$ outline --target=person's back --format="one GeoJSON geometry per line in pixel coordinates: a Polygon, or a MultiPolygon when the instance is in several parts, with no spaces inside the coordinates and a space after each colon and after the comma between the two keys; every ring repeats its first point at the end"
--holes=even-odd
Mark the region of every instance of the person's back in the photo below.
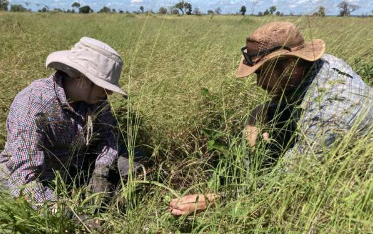
{"type": "Polygon", "coordinates": [[[342,140],[344,136],[349,135],[350,131],[353,136],[357,138],[370,133],[373,120],[373,89],[364,82],[359,75],[354,72],[350,66],[341,59],[331,55],[326,54],[317,62],[317,69],[314,76],[310,78],[310,83],[306,90],[302,101],[299,106],[301,113],[297,126],[296,144],[284,154],[285,160],[292,160],[293,157],[298,157],[298,161],[305,157],[316,156],[319,160],[323,160],[323,156],[330,150],[335,142],[342,140]]]}

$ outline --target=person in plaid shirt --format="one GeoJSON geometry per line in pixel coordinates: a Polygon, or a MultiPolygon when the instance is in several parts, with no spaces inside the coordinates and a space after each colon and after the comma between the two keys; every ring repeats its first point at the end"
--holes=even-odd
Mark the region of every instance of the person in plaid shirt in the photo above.
{"type": "MultiPolygon", "coordinates": [[[[256,74],[257,85],[267,91],[272,97],[271,101],[257,107],[251,112],[249,122],[244,131],[244,135],[249,145],[253,147],[256,143],[259,136],[263,139],[272,158],[268,159],[270,164],[282,155],[282,166],[279,170],[280,173],[286,173],[293,170],[304,162],[313,165],[324,162],[326,154],[344,137],[352,134],[357,138],[371,133],[373,124],[373,91],[349,65],[341,59],[325,53],[325,42],[319,38],[309,42],[305,42],[302,35],[292,23],[286,22],[272,22],[257,29],[246,39],[246,46],[240,50],[243,54],[236,77],[247,77],[252,74],[256,74]]],[[[222,194],[194,194],[171,200],[170,205],[170,211],[174,216],[191,214],[197,210],[203,210],[222,194]]]]}
{"type": "MultiPolygon", "coordinates": [[[[92,163],[94,168],[90,181],[90,189],[94,192],[103,192],[109,190],[109,169],[114,168],[119,164],[119,171],[123,177],[127,175],[129,166],[128,159],[124,157],[118,158],[118,154],[123,154],[123,148],[119,147],[118,136],[116,128],[117,123],[111,112],[110,106],[106,97],[114,92],[127,96],[120,88],[118,83],[123,63],[119,55],[108,45],[100,41],[84,36],[71,50],[54,52],[47,57],[46,67],[56,68],[56,72],[48,78],[36,80],[18,94],[11,105],[7,121],[7,142],[3,151],[0,156],[0,177],[4,187],[8,188],[12,195],[17,196],[24,194],[28,199],[40,204],[49,201],[57,201],[56,195],[49,185],[54,178],[57,170],[65,180],[70,181],[92,163]]],[[[84,175],[80,175],[85,179],[84,175]]]]}

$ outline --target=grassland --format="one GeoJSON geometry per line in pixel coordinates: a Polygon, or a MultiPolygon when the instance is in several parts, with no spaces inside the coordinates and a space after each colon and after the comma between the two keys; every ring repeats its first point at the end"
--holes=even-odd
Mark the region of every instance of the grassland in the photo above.
{"type": "MultiPolygon", "coordinates": [[[[122,86],[130,95],[128,101],[114,95],[111,100],[123,134],[129,138],[130,145],[142,145],[151,154],[154,171],[146,179],[155,183],[147,184],[132,181],[119,192],[116,199],[105,212],[94,213],[92,208],[79,193],[64,196],[65,208],[80,214],[88,214],[96,217],[104,222],[102,233],[328,233],[373,233],[373,177],[367,171],[372,162],[373,143],[367,138],[358,140],[351,146],[349,136],[327,156],[327,161],[315,167],[307,167],[285,175],[264,170],[259,166],[264,153],[260,145],[251,150],[244,141],[241,131],[252,108],[268,99],[267,95],[255,85],[255,78],[237,79],[235,75],[240,57],[240,48],[245,45],[245,37],[257,27],[273,20],[290,21],[296,23],[307,40],[320,37],[326,41],[326,52],[345,59],[370,84],[373,77],[369,69],[373,64],[373,18],[301,17],[183,16],[141,16],[114,14],[100,14],[82,15],[74,14],[0,13],[0,150],[4,145],[6,136],[5,121],[9,107],[15,95],[35,79],[48,76],[53,71],[45,69],[45,59],[52,51],[68,49],[84,35],[105,41],[120,53],[125,63],[122,78],[122,86]],[[226,192],[227,196],[205,212],[181,218],[172,217],[167,210],[168,201],[171,196],[205,191],[226,192]],[[250,168],[244,166],[243,160],[247,155],[252,161],[250,168]]],[[[53,216],[45,209],[34,211],[21,199],[13,199],[2,194],[0,205],[0,229],[4,233],[38,233],[95,232],[83,228],[82,224],[77,226],[59,213],[53,216]]]]}

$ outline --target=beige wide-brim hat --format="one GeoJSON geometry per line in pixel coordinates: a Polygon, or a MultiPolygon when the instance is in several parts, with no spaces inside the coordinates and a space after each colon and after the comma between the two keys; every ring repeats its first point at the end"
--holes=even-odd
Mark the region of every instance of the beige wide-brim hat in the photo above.
{"type": "Polygon", "coordinates": [[[325,42],[320,39],[316,39],[309,42],[305,42],[303,37],[295,26],[289,22],[272,22],[261,27],[256,30],[247,38],[246,53],[250,54],[254,54],[264,50],[279,46],[284,47],[289,47],[291,51],[284,49],[280,49],[266,55],[255,58],[253,66],[248,65],[245,60],[244,56],[242,56],[237,73],[236,77],[246,77],[252,74],[268,61],[282,57],[297,57],[307,61],[315,61],[321,58],[325,51],[325,42]]]}
{"type": "Polygon", "coordinates": [[[117,52],[108,45],[98,40],[87,37],[82,37],[79,42],[75,44],[71,50],[67,50],[54,52],[47,57],[46,64],[46,68],[52,68],[63,71],[73,78],[81,74],[89,79],[98,86],[111,91],[119,93],[127,97],[127,94],[119,87],[119,80],[121,73],[123,63],[121,58],[117,52]]]}

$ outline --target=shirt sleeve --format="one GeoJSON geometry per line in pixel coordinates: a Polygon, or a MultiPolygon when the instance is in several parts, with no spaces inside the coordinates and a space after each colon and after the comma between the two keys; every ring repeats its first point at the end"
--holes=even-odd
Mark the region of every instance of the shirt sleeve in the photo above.
{"type": "Polygon", "coordinates": [[[117,122],[113,115],[111,111],[110,105],[106,102],[103,108],[102,107],[97,115],[97,120],[95,121],[94,128],[98,129],[99,139],[98,147],[97,148],[98,152],[98,156],[95,163],[95,168],[106,167],[112,167],[117,158],[118,152],[118,139],[117,122]]]}
{"type": "Polygon", "coordinates": [[[45,115],[42,110],[43,110],[42,94],[40,93],[29,91],[29,93],[24,93],[18,96],[12,105],[7,122],[8,129],[7,144],[7,153],[10,157],[7,163],[7,167],[9,171],[9,176],[8,183],[11,194],[15,196],[25,195],[28,200],[34,202],[39,203],[56,200],[56,197],[52,189],[43,185],[40,181],[40,177],[44,167],[45,159],[43,148],[43,143],[45,136],[44,127],[45,129],[45,115]]]}
{"type": "Polygon", "coordinates": [[[323,74],[328,76],[327,82],[323,83],[321,82],[312,88],[312,93],[306,96],[301,106],[304,110],[297,127],[297,140],[295,145],[284,154],[285,166],[286,170],[291,170],[295,167],[304,162],[314,165],[325,160],[325,157],[332,148],[336,144],[352,129],[357,133],[367,131],[366,127],[372,122],[372,99],[367,95],[370,91],[365,85],[354,81],[352,77],[341,74],[335,71],[331,71],[327,74],[323,74]],[[352,127],[356,124],[356,128],[352,127]]]}

